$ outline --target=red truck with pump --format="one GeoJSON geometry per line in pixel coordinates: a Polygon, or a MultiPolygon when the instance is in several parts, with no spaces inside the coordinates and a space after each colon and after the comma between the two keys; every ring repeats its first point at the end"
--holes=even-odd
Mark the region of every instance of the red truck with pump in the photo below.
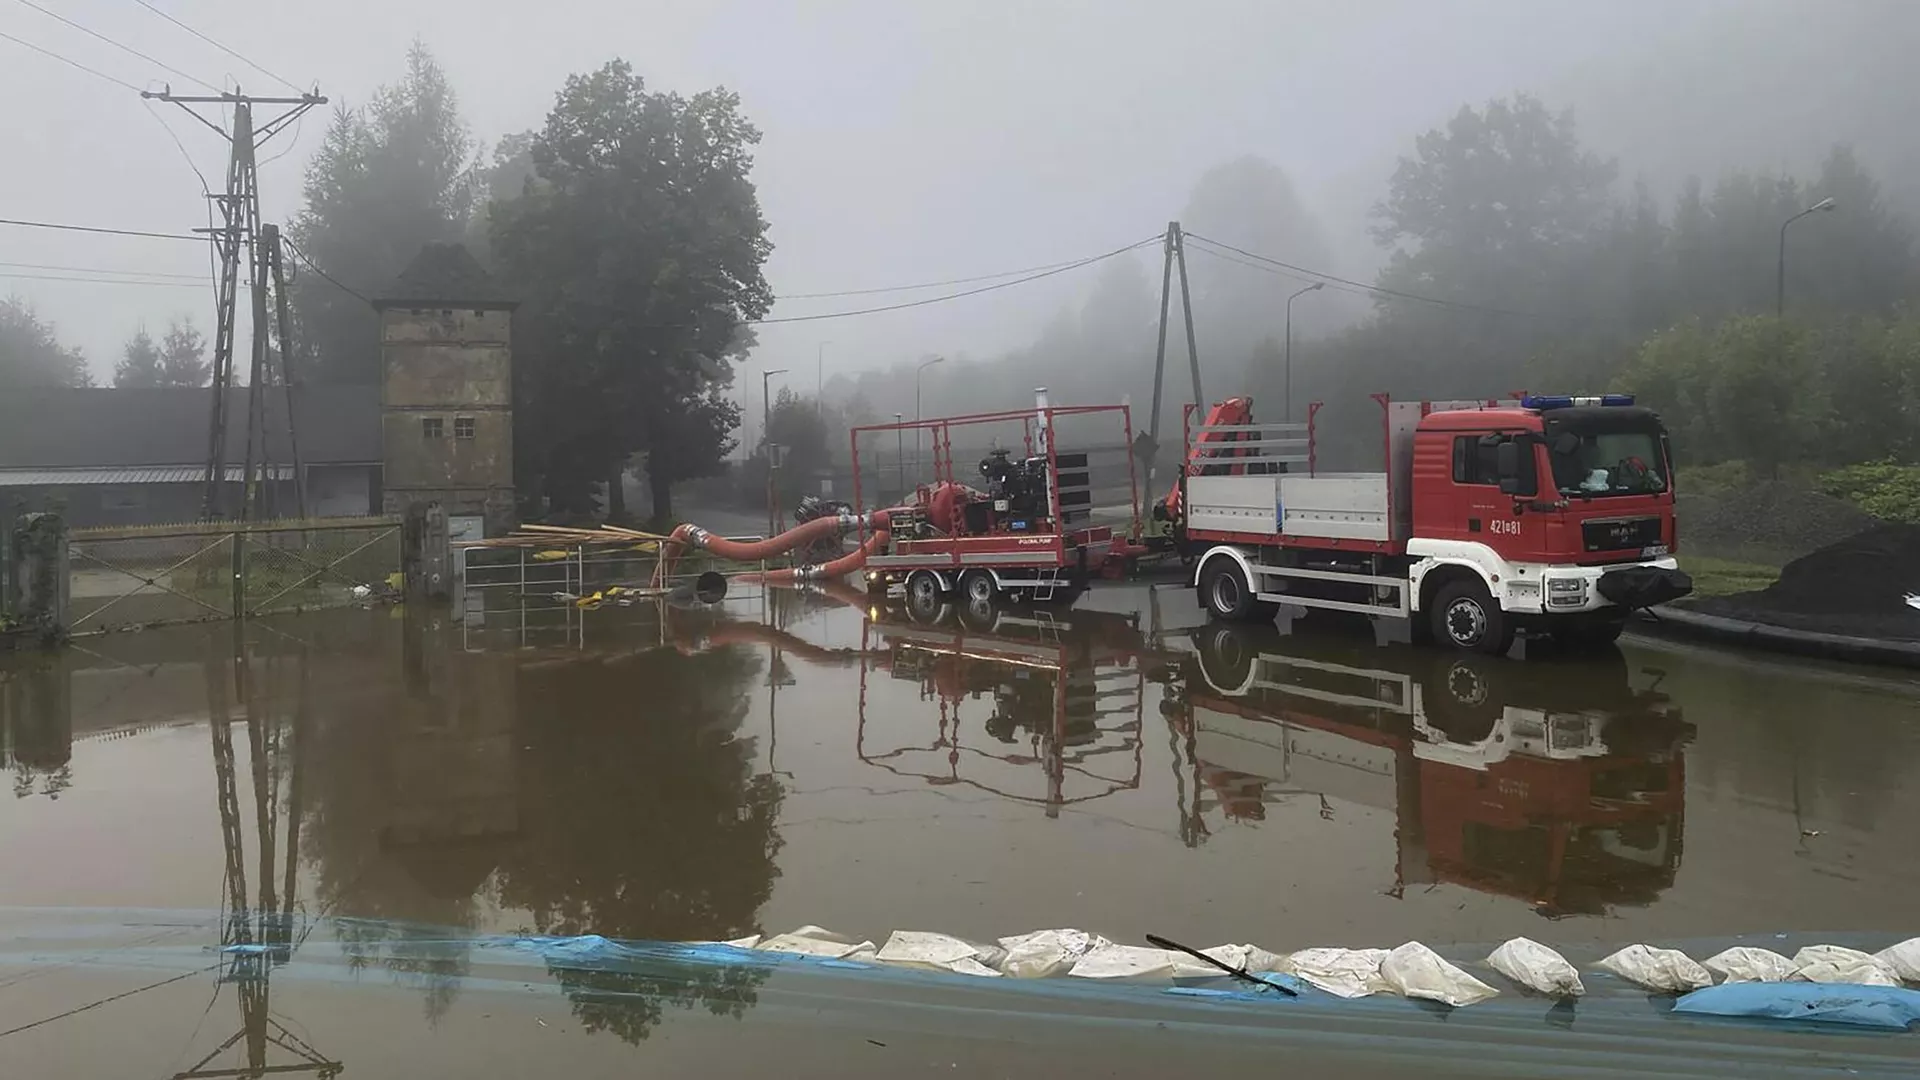
{"type": "Polygon", "coordinates": [[[1191,429],[1180,489],[1156,513],[1173,516],[1177,541],[1197,558],[1193,580],[1204,608],[1225,620],[1270,620],[1279,604],[1409,619],[1415,636],[1470,651],[1504,655],[1521,629],[1580,646],[1609,643],[1620,635],[1629,612],[1687,595],[1692,582],[1677,566],[1672,475],[1667,435],[1657,415],[1625,394],[1590,398],[1526,395],[1505,401],[1395,402],[1381,395],[1386,470],[1375,473],[1336,473],[1317,470],[1315,408],[1305,424],[1255,424],[1248,399],[1229,399],[1191,429]]]}

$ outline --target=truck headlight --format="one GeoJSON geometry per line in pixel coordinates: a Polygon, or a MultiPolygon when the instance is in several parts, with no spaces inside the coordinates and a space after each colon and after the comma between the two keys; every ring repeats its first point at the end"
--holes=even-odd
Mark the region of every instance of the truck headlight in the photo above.
{"type": "Polygon", "coordinates": [[[1586,587],[1585,579],[1561,579],[1551,580],[1548,585],[1549,592],[1556,594],[1577,593],[1584,592],[1586,587]]]}

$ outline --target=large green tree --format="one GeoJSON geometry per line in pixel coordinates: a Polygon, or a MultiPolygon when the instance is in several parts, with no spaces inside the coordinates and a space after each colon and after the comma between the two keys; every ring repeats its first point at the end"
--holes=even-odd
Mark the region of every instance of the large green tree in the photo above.
{"type": "Polygon", "coordinates": [[[732,382],[732,364],[749,340],[747,323],[764,315],[772,299],[761,268],[771,249],[750,173],[758,131],[743,117],[736,94],[718,88],[690,96],[650,91],[626,62],[617,60],[590,74],[570,77],[530,150],[534,171],[519,197],[491,208],[491,248],[496,264],[519,291],[524,303],[516,372],[518,420],[515,439],[524,471],[556,510],[590,510],[591,490],[636,453],[644,458],[656,519],[670,516],[673,484],[718,470],[737,416],[716,394],[732,382]]]}
{"type": "Polygon", "coordinates": [[[162,374],[162,351],[143,326],[125,343],[122,359],[115,365],[114,386],[118,388],[148,388],[160,386],[162,374]]]}
{"type": "Polygon", "coordinates": [[[83,355],[78,349],[62,346],[57,339],[54,325],[40,318],[31,305],[19,298],[0,299],[0,387],[34,387],[89,386],[92,381],[83,355]]]}
{"type": "Polygon", "coordinates": [[[373,382],[379,378],[378,321],[362,298],[377,298],[427,242],[461,240],[480,195],[475,145],[445,74],[422,42],[415,41],[408,51],[406,72],[398,83],[380,88],[365,108],[336,110],[322,146],[308,166],[305,184],[306,205],[290,229],[294,240],[325,274],[300,275],[293,289],[300,347],[307,354],[305,371],[318,382],[373,382]]]}
{"type": "Polygon", "coordinates": [[[161,344],[160,385],[178,387],[199,387],[207,384],[211,368],[205,357],[205,340],[189,317],[172,322],[161,344]]]}

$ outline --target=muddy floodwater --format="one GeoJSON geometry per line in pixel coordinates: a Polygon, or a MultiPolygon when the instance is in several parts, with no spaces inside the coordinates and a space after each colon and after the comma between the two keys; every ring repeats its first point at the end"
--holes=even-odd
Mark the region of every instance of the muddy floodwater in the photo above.
{"type": "MultiPolygon", "coordinates": [[[[1519,934],[1556,946],[1581,965],[1632,941],[1701,949],[1828,940],[1877,947],[1920,931],[1920,685],[1896,673],[1819,666],[1630,637],[1608,654],[1485,661],[1414,649],[1337,622],[1255,630],[1205,624],[1188,590],[1140,585],[1094,590],[1071,610],[875,612],[853,593],[748,595],[715,612],[614,607],[454,615],[379,608],[95,638],[0,666],[0,736],[10,789],[0,801],[0,1077],[704,1075],[1157,1075],[1217,1067],[1315,1066],[1352,1075],[1548,1075],[1564,1063],[1552,1040],[1584,1029],[1588,1061],[1649,1075],[1718,1073],[1670,1024],[1653,1069],[1636,1025],[1663,1023],[1647,1001],[1555,1023],[1542,1005],[1475,1035],[1471,1008],[1444,1022],[1400,1000],[1332,1043],[1318,1025],[1075,983],[1042,993],[943,976],[890,981],[847,973],[565,965],[514,951],[527,937],[595,934],[631,942],[715,941],[815,925],[880,943],[896,928],[982,939],[1074,926],[1130,943],[1154,933],[1192,944],[1393,946],[1415,939],[1462,959],[1519,934]],[[1454,1036],[1452,1055],[1418,1040],[1454,1036]]],[[[1894,1075],[1920,1067],[1919,1038],[1761,1034],[1715,1041],[1747,1073],[1894,1075]]]]}

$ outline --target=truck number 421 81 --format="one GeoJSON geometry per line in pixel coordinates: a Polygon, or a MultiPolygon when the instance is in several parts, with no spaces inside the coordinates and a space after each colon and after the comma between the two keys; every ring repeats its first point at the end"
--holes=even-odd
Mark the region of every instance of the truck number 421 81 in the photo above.
{"type": "Polygon", "coordinates": [[[1491,533],[1497,534],[1518,536],[1521,532],[1521,523],[1517,520],[1493,519],[1490,524],[1491,533]]]}

